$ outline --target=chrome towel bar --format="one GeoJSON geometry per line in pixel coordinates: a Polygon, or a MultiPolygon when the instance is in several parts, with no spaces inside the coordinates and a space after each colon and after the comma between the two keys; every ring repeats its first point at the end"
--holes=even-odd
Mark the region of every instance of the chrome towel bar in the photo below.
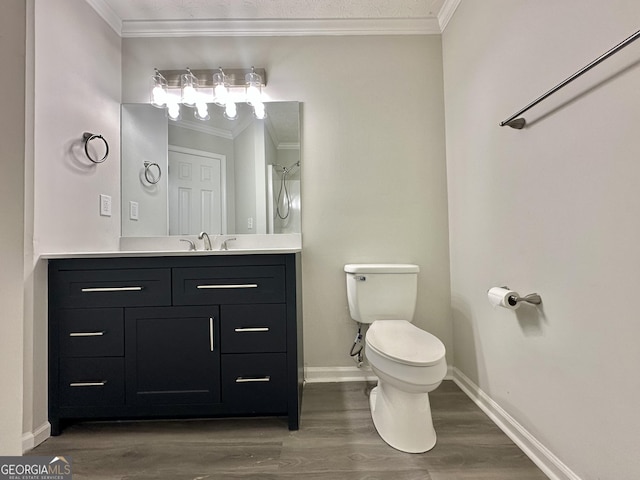
{"type": "Polygon", "coordinates": [[[560,83],[514,114],[500,123],[500,126],[509,126],[515,129],[522,129],[526,124],[526,119],[519,117],[524,113],[553,94],[585,73],[600,63],[616,53],[640,37],[640,30],[629,37],[608,51],[603,54],[587,65],[560,83]]]}

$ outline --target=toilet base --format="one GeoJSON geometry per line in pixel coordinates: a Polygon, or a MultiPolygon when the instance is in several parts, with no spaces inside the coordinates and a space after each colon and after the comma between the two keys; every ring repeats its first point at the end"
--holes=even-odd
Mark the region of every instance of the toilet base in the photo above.
{"type": "Polygon", "coordinates": [[[401,391],[394,387],[379,381],[377,386],[370,392],[369,402],[373,422],[379,435],[387,444],[396,449],[408,453],[423,453],[433,448],[436,443],[436,434],[433,426],[428,393],[410,393],[401,391]]]}

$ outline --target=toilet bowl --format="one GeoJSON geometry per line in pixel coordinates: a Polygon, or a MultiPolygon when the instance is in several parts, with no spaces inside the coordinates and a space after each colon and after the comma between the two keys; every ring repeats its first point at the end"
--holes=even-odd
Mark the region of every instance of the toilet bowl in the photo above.
{"type": "Polygon", "coordinates": [[[372,390],[369,400],[373,422],[381,438],[389,445],[401,451],[412,453],[423,453],[434,447],[436,442],[436,433],[433,426],[428,393],[437,388],[445,377],[447,370],[444,345],[438,338],[404,320],[381,320],[373,322],[365,338],[365,355],[373,371],[378,378],[378,385],[372,390]]]}
{"type": "Polygon", "coordinates": [[[438,338],[412,324],[417,295],[417,278],[420,267],[409,264],[349,264],[344,267],[347,279],[347,294],[351,318],[360,324],[371,324],[365,335],[365,356],[378,379],[378,384],[371,392],[369,400],[373,422],[381,438],[389,445],[401,451],[411,453],[423,453],[433,448],[436,442],[436,434],[433,426],[428,393],[437,388],[445,377],[447,370],[444,345],[438,338]]]}

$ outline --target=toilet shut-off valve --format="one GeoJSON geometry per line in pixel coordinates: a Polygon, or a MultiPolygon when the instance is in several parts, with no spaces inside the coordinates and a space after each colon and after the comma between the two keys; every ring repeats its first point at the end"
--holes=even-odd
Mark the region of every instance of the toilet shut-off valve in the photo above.
{"type": "Polygon", "coordinates": [[[363,356],[362,354],[363,346],[362,342],[363,336],[361,332],[361,326],[362,325],[358,324],[358,331],[355,338],[352,346],[350,350],[350,355],[356,363],[358,368],[361,368],[363,364],[363,356]]]}

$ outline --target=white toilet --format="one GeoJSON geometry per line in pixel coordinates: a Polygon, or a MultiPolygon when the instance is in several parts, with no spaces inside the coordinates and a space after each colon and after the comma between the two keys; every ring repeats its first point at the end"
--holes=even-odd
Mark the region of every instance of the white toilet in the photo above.
{"type": "Polygon", "coordinates": [[[418,265],[405,264],[349,264],[344,267],[347,279],[347,294],[351,318],[357,322],[370,325],[365,337],[365,355],[373,371],[378,376],[378,384],[370,393],[370,407],[374,424],[381,438],[392,447],[408,453],[423,453],[433,448],[436,442],[436,434],[433,426],[428,393],[438,387],[446,375],[447,369],[444,345],[437,337],[411,324],[416,305],[418,265]]]}

